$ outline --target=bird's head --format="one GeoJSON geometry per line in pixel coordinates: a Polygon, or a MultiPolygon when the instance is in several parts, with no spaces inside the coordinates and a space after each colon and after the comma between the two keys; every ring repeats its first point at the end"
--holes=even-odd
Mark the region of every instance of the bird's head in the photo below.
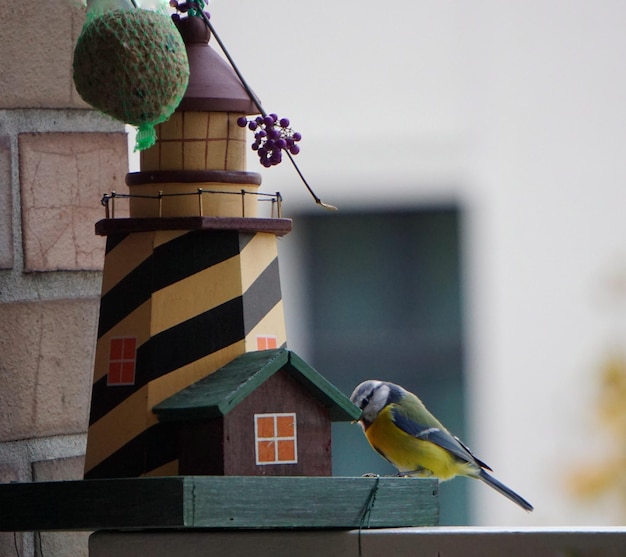
{"type": "Polygon", "coordinates": [[[399,401],[402,396],[404,389],[392,383],[376,380],[367,380],[358,385],[354,390],[350,398],[353,404],[360,408],[362,412],[360,419],[363,426],[368,427],[375,420],[378,415],[389,403],[399,401]]]}

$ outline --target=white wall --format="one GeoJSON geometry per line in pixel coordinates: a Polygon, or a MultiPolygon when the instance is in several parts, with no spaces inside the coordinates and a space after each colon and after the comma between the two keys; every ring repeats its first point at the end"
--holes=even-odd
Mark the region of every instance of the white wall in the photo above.
{"type": "MultiPolygon", "coordinates": [[[[552,0],[497,1],[477,0],[297,2],[290,0],[214,0],[210,7],[213,24],[267,110],[288,117],[304,137],[297,162],[320,198],[341,207],[382,203],[390,205],[454,199],[466,210],[465,233],[467,324],[470,353],[468,374],[471,444],[495,469],[498,476],[532,501],[538,509],[529,516],[480,485],[476,489],[476,517],[480,524],[608,524],[624,520],[610,506],[579,504],[564,490],[564,476],[579,463],[594,462],[587,445],[603,447],[593,408],[599,366],[614,335],[626,344],[626,333],[616,332],[614,304],[605,288],[612,276],[626,268],[626,71],[626,3],[618,1],[552,0]]],[[[287,212],[313,203],[288,162],[264,172],[264,191],[282,191],[287,212]]],[[[289,314],[294,285],[284,284],[288,323],[296,321],[289,314]]],[[[299,331],[290,330],[290,345],[297,344],[299,331]]],[[[258,169],[252,153],[248,167],[258,169]]]]}

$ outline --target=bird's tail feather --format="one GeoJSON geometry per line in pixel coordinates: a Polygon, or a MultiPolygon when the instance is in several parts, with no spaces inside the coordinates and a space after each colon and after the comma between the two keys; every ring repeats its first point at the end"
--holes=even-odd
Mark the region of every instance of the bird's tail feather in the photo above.
{"type": "Polygon", "coordinates": [[[484,470],[481,469],[479,473],[478,478],[491,487],[527,511],[532,511],[534,507],[526,500],[484,470]]]}

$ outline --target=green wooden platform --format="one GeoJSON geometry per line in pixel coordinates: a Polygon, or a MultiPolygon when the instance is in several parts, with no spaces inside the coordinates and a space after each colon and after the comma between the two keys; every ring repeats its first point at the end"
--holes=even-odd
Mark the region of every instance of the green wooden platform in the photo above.
{"type": "Polygon", "coordinates": [[[317,528],[378,528],[438,525],[438,484],[436,480],[417,478],[364,478],[332,477],[180,476],[174,477],[114,479],[53,482],[13,483],[0,485],[0,531],[136,529],[183,529],[206,528],[231,529],[317,528]],[[363,524],[363,515],[369,504],[371,508],[370,519],[363,524]],[[371,507],[373,489],[376,497],[371,507]]]}

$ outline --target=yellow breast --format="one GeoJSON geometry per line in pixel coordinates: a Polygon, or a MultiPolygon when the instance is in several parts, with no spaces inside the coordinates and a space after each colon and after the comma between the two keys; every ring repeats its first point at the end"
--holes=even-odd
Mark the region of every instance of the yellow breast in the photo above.
{"type": "Polygon", "coordinates": [[[460,462],[446,450],[431,442],[418,439],[406,433],[395,425],[392,419],[392,413],[393,405],[389,405],[379,413],[376,419],[365,431],[366,436],[373,448],[384,455],[400,472],[407,473],[418,471],[416,475],[433,475],[442,480],[446,480],[458,475],[470,475],[475,467],[469,464],[460,462]]]}

